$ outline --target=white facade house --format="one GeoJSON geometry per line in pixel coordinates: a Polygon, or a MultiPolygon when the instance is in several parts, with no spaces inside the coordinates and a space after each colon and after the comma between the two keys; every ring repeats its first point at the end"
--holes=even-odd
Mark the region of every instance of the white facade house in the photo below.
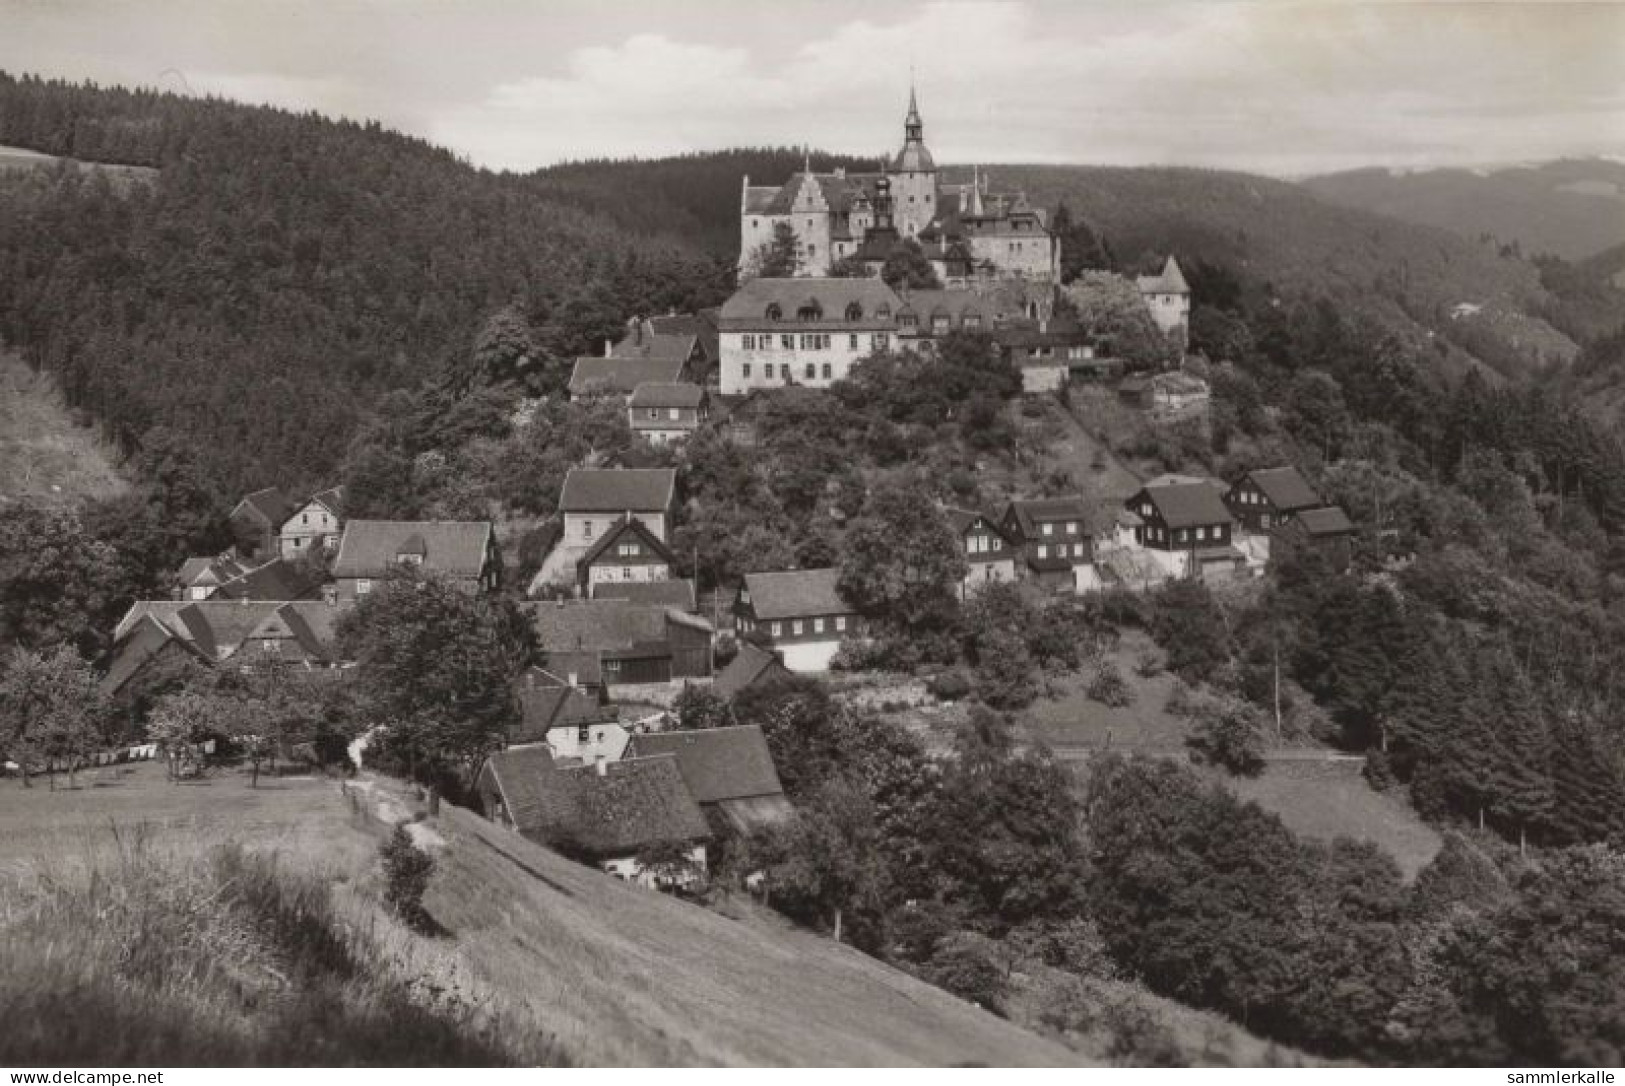
{"type": "Polygon", "coordinates": [[[858,278],[760,278],[748,281],[723,306],[720,317],[721,391],[723,395],[740,395],[758,389],[800,385],[823,388],[847,377],[857,360],[898,347],[898,312],[903,300],[881,280],[858,278]]]}

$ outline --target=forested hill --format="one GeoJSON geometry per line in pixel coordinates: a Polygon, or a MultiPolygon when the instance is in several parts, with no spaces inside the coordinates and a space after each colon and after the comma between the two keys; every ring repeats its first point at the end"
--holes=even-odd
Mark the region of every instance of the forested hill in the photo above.
{"type": "Polygon", "coordinates": [[[223,497],[272,482],[298,487],[328,483],[358,419],[385,389],[412,386],[467,356],[474,334],[491,313],[512,303],[528,317],[547,353],[563,359],[602,339],[628,312],[712,304],[725,294],[724,264],[682,242],[653,238],[550,196],[529,179],[477,170],[439,149],[378,127],[177,95],[69,85],[0,73],[0,143],[72,158],[157,167],[152,184],[114,187],[102,173],[62,166],[0,172],[0,338],[57,377],[71,404],[88,409],[127,452],[154,426],[165,425],[194,447],[223,497]]]}

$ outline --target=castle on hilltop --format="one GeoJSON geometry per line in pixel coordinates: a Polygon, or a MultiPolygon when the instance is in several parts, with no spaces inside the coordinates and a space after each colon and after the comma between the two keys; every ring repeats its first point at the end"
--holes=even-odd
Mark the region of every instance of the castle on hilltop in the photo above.
{"type": "Polygon", "coordinates": [[[1058,280],[1059,240],[1049,231],[1044,210],[1030,206],[1024,193],[989,191],[986,175],[976,169],[968,182],[945,184],[923,139],[923,124],[912,87],[901,149],[873,173],[846,172],[813,173],[809,165],[779,186],[753,186],[745,176],[742,190],[740,272],[747,276],[773,242],[778,225],[789,225],[797,240],[797,276],[825,276],[836,263],[851,260],[876,273],[900,240],[917,241],[945,285],[962,286],[978,281],[1009,279],[1058,280]]]}

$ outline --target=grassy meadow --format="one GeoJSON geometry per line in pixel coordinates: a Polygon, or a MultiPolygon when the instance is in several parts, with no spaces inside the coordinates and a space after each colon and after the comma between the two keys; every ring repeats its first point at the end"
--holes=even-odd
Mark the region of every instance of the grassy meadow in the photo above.
{"type": "Polygon", "coordinates": [[[114,455],[93,430],[75,421],[51,378],[28,368],[21,360],[0,350],[0,504],[23,499],[60,502],[112,496],[124,491],[126,484],[114,466],[114,455]]]}

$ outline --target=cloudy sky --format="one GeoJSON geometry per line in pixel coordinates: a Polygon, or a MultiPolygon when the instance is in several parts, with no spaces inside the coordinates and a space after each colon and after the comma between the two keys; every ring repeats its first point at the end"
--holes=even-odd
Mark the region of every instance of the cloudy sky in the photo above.
{"type": "Polygon", "coordinates": [[[597,0],[0,0],[0,68],[109,83],[150,85],[384,121],[493,168],[528,169],[569,158],[663,154],[746,144],[800,144],[875,156],[897,144],[912,63],[929,143],[942,161],[1208,165],[1290,175],[1367,165],[1490,164],[1592,154],[1625,158],[1625,4],[1292,2],[1015,0],[876,4],[870,0],[597,0]]]}

